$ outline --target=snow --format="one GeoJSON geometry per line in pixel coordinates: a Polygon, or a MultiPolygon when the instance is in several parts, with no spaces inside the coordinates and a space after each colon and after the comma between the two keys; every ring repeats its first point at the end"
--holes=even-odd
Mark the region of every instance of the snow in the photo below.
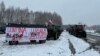
{"type": "MultiPolygon", "coordinates": [[[[54,40],[49,41],[45,41],[47,42],[43,44],[34,44],[20,45],[15,45],[11,46],[6,44],[1,45],[0,49],[3,51],[0,51],[0,52],[2,55],[3,56],[8,56],[6,55],[11,56],[34,56],[32,55],[37,56],[66,56],[66,54],[69,56],[71,55],[71,53],[69,49],[69,44],[66,42],[68,42],[67,39],[64,38],[67,38],[62,35],[59,40],[53,41],[54,40]]],[[[3,38],[2,36],[1,38],[3,38]]]]}
{"type": "Polygon", "coordinates": [[[94,30],[86,30],[86,32],[94,33],[96,31],[94,30]]]}
{"type": "Polygon", "coordinates": [[[95,32],[95,30],[86,30],[87,33],[92,35],[99,36],[100,36],[100,34],[95,32]]]}
{"type": "Polygon", "coordinates": [[[91,35],[100,36],[100,34],[98,33],[91,33],[91,35]]]}
{"type": "Polygon", "coordinates": [[[81,39],[75,37],[71,35],[69,35],[69,39],[74,46],[74,48],[75,48],[77,53],[82,52],[82,51],[87,49],[90,45],[81,39]]]}
{"type": "Polygon", "coordinates": [[[5,39],[5,34],[0,34],[0,45],[3,45],[3,43],[5,39]]]}
{"type": "Polygon", "coordinates": [[[59,39],[58,40],[54,40],[46,41],[46,43],[42,44],[27,44],[17,45],[13,45],[11,46],[6,43],[4,43],[5,37],[5,35],[0,35],[0,56],[71,56],[72,54],[70,48],[69,50],[69,45],[68,40],[68,38],[73,45],[76,51],[75,56],[100,56],[100,54],[96,51],[93,49],[88,50],[84,52],[83,52],[82,51],[86,50],[89,46],[90,45],[81,39],[75,37],[69,34],[67,34],[69,33],[65,31],[63,32],[62,33],[59,39]],[[79,52],[81,52],[83,53],[80,53],[79,55],[79,52]]]}
{"type": "Polygon", "coordinates": [[[100,54],[96,53],[98,52],[92,49],[90,50],[89,50],[80,54],[76,54],[75,56],[100,56],[100,54]]]}

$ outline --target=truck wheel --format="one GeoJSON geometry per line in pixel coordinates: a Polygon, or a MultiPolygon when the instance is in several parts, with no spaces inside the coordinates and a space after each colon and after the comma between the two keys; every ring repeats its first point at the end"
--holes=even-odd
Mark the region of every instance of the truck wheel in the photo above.
{"type": "Polygon", "coordinates": [[[54,36],[54,40],[57,40],[56,36],[55,38],[54,36]]]}
{"type": "Polygon", "coordinates": [[[9,40],[9,45],[13,45],[11,40],[10,42],[9,40]]]}
{"type": "Polygon", "coordinates": [[[45,43],[47,41],[45,40],[39,40],[40,45],[41,43],[45,43]]]}
{"type": "Polygon", "coordinates": [[[57,40],[58,38],[57,32],[54,38],[54,40],[57,40]]]}
{"type": "Polygon", "coordinates": [[[30,40],[31,43],[36,43],[36,40],[30,40]]]}
{"type": "Polygon", "coordinates": [[[15,40],[16,44],[16,45],[20,42],[16,41],[15,40]]]}

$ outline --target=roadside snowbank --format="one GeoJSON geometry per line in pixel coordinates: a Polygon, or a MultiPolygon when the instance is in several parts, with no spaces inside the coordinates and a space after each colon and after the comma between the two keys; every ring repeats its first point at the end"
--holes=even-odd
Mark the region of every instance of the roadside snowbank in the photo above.
{"type": "Polygon", "coordinates": [[[76,50],[77,53],[82,52],[82,51],[87,49],[90,45],[81,39],[80,39],[68,34],[68,37],[71,42],[76,50]]]}
{"type": "Polygon", "coordinates": [[[89,50],[87,50],[87,51],[80,54],[76,54],[75,56],[100,56],[100,54],[96,51],[93,49],[89,50]]]}

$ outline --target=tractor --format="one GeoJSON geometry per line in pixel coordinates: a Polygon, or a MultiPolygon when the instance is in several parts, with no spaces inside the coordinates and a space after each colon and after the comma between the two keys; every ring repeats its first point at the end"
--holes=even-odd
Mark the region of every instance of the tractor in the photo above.
{"type": "Polygon", "coordinates": [[[47,27],[48,31],[47,40],[57,40],[62,32],[63,30],[62,31],[61,26],[53,25],[48,25],[47,27]]]}
{"type": "Polygon", "coordinates": [[[86,26],[82,25],[70,25],[68,29],[68,31],[70,34],[80,38],[86,38],[87,35],[85,30],[84,27],[86,26]]]}

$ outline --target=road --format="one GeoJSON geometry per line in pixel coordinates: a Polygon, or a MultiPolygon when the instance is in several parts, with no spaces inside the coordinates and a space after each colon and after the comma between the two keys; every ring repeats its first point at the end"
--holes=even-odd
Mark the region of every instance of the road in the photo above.
{"type": "Polygon", "coordinates": [[[100,36],[93,35],[91,34],[87,34],[87,39],[89,40],[87,40],[90,44],[94,44],[95,45],[94,48],[95,49],[99,51],[100,53],[100,36]]]}
{"type": "Polygon", "coordinates": [[[91,34],[87,34],[87,37],[88,41],[92,41],[93,43],[98,42],[100,42],[100,36],[93,35],[91,34]]]}

